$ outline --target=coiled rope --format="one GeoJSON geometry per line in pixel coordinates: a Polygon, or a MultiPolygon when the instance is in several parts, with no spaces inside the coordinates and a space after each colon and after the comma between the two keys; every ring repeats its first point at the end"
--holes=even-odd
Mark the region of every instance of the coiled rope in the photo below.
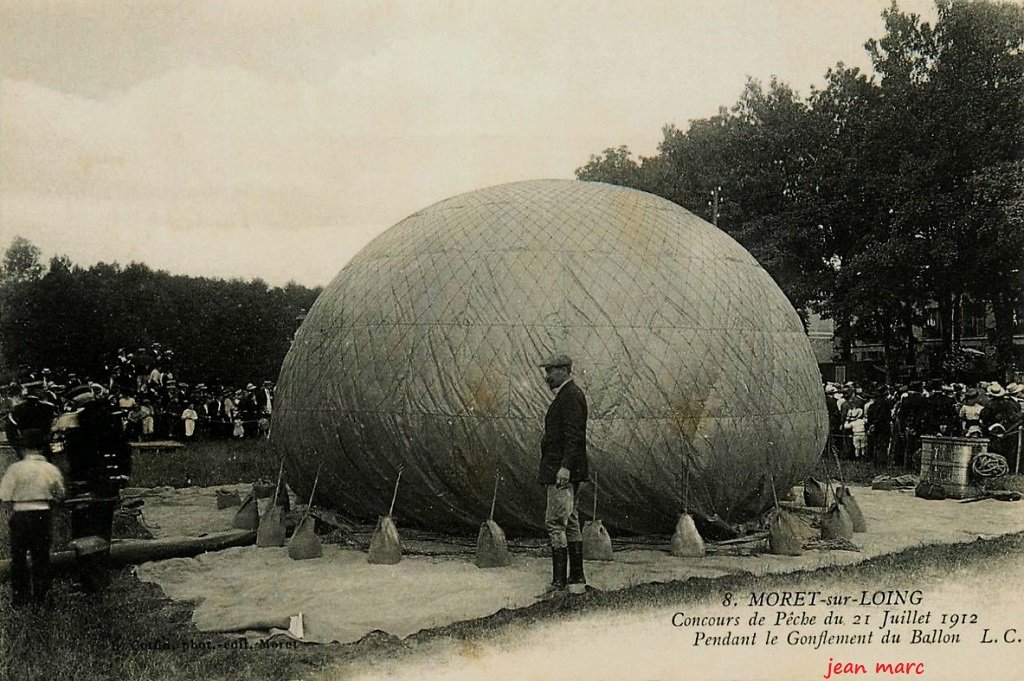
{"type": "Polygon", "coordinates": [[[978,454],[972,458],[970,466],[973,473],[980,478],[992,478],[1007,475],[1009,471],[1007,460],[1001,455],[989,452],[978,454]]]}

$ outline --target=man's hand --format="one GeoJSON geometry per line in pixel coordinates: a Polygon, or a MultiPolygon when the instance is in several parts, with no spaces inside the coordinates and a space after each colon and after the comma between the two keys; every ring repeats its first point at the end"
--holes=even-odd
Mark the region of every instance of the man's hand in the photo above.
{"type": "Polygon", "coordinates": [[[568,485],[570,480],[570,473],[568,469],[564,467],[560,467],[556,475],[556,486],[560,487],[564,487],[568,485]]]}

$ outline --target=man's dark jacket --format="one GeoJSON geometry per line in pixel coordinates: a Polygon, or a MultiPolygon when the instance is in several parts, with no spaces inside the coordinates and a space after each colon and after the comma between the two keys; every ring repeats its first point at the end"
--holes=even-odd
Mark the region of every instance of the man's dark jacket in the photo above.
{"type": "Polygon", "coordinates": [[[547,485],[555,484],[557,473],[560,467],[569,469],[571,482],[578,482],[588,479],[588,464],[586,450],[586,425],[588,412],[586,399],[583,391],[571,380],[562,386],[547,410],[543,437],[541,443],[541,457],[538,478],[539,483],[547,485]]]}
{"type": "Polygon", "coordinates": [[[926,406],[925,421],[921,432],[929,434],[937,434],[941,432],[940,426],[946,425],[945,434],[951,436],[958,435],[960,430],[960,419],[956,404],[952,397],[936,392],[926,398],[926,406]]]}

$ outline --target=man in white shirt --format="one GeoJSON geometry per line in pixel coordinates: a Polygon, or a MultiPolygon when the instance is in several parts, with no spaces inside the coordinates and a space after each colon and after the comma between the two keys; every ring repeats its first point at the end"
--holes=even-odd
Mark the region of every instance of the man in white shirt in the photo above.
{"type": "Polygon", "coordinates": [[[51,425],[56,412],[55,405],[32,396],[7,415],[6,426],[8,437],[22,459],[10,465],[0,481],[0,499],[11,511],[10,522],[12,604],[19,607],[31,599],[37,603],[44,602],[50,586],[50,556],[52,507],[65,497],[64,482],[59,469],[48,461],[43,453],[48,443],[51,425]],[[27,560],[31,555],[31,569],[27,560]]]}

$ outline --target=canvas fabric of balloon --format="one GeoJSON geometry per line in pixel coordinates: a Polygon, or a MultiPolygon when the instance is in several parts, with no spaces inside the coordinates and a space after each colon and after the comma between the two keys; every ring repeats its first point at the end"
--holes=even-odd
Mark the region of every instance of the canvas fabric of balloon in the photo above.
{"type": "Polygon", "coordinates": [[[549,180],[508,184],[459,195],[419,211],[383,233],[355,256],[323,291],[298,330],[279,377],[271,444],[287,462],[288,480],[300,494],[310,489],[320,459],[325,465],[316,501],[368,520],[387,512],[397,469],[405,471],[394,515],[399,524],[472,532],[488,514],[495,471],[505,480],[494,518],[508,533],[542,531],[544,494],[536,479],[544,414],[552,398],[538,363],[556,351],[574,358],[573,375],[589,402],[588,453],[602,473],[602,517],[607,527],[624,532],[671,532],[683,507],[735,522],[767,509],[771,502],[770,477],[783,489],[807,475],[824,444],[827,422],[817,365],[798,316],[767,272],[732,237],[677,205],[647,193],[599,183],[549,180]]]}

